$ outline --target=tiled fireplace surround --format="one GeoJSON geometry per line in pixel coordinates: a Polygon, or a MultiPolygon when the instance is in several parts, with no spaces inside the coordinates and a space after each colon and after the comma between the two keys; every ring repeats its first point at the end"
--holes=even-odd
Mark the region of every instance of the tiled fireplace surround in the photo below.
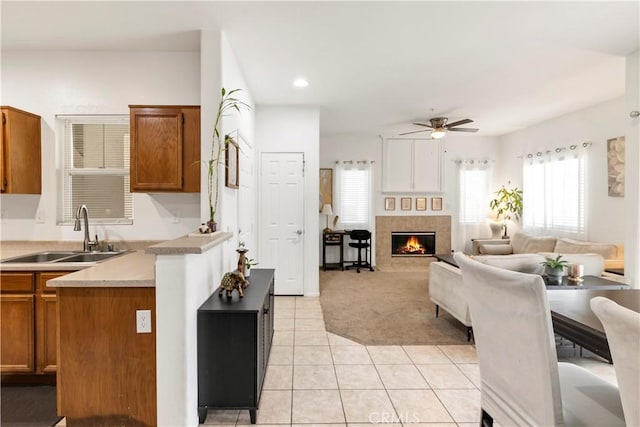
{"type": "Polygon", "coordinates": [[[391,232],[403,231],[407,232],[414,231],[434,231],[436,234],[436,253],[442,254],[451,253],[451,217],[443,215],[439,216],[376,216],[375,246],[376,258],[376,268],[382,271],[413,270],[425,270],[434,259],[431,257],[392,257],[390,248],[391,246],[391,232]]]}

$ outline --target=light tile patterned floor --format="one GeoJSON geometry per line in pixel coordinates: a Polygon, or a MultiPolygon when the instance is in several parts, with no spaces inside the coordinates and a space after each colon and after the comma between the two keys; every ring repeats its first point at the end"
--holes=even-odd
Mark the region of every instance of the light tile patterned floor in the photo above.
{"type": "MultiPolygon", "coordinates": [[[[417,346],[365,346],[325,331],[319,298],[297,297],[275,297],[275,333],[257,418],[257,424],[282,424],[294,426],[347,427],[380,424],[396,427],[409,424],[413,427],[460,427],[477,426],[480,412],[479,369],[474,345],[417,346]]],[[[205,425],[250,425],[248,411],[209,410],[205,425]]],[[[615,383],[615,374],[612,366],[595,359],[573,357],[574,352],[567,347],[561,359],[582,365],[608,380],[615,383]]]]}

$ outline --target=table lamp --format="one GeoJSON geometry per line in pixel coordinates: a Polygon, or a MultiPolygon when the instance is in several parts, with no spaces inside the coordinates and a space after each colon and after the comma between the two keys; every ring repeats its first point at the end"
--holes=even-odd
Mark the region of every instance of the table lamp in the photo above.
{"type": "Polygon", "coordinates": [[[326,216],[326,226],[324,230],[322,231],[327,232],[331,231],[331,230],[328,226],[328,220],[329,216],[333,214],[332,208],[331,204],[324,204],[320,213],[326,216]]]}

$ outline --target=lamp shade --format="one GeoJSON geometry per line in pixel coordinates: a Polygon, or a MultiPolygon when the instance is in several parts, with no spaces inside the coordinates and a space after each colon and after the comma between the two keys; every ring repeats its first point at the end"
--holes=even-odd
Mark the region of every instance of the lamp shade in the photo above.
{"type": "Polygon", "coordinates": [[[431,133],[431,137],[434,139],[439,139],[443,138],[446,134],[446,132],[444,129],[440,128],[435,128],[431,133]]]}
{"type": "Polygon", "coordinates": [[[324,204],[320,213],[323,215],[332,215],[333,213],[331,204],[324,204]]]}

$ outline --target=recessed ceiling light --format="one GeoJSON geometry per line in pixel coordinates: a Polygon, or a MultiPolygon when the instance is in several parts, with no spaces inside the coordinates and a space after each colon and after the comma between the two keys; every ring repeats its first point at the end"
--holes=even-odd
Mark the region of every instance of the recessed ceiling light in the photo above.
{"type": "Polygon", "coordinates": [[[303,88],[309,86],[309,82],[306,80],[302,78],[297,78],[293,83],[294,86],[299,88],[303,88]]]}

